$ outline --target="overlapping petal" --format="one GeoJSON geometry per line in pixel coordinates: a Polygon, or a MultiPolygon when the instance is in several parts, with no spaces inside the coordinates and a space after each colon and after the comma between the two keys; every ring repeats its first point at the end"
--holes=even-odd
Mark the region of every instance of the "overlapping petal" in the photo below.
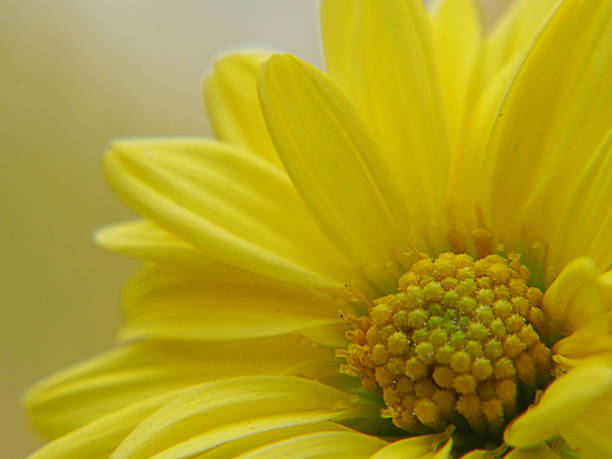
{"type": "Polygon", "coordinates": [[[273,56],[262,67],[259,80],[259,92],[268,129],[289,176],[326,235],[347,255],[363,265],[381,265],[390,258],[399,233],[394,213],[397,195],[382,164],[378,152],[368,135],[368,131],[342,90],[326,75],[298,58],[286,54],[273,56]]]}
{"type": "Polygon", "coordinates": [[[225,459],[231,457],[237,457],[250,451],[284,440],[308,434],[320,432],[350,431],[351,429],[335,422],[317,422],[269,430],[253,434],[247,437],[239,438],[218,446],[197,456],[197,459],[225,459]]]}
{"type": "Polygon", "coordinates": [[[589,258],[581,257],[569,263],[547,290],[543,298],[543,309],[546,314],[549,331],[549,339],[556,340],[577,330],[588,321],[599,320],[606,309],[604,294],[604,287],[592,262],[589,258]]]}
{"type": "Polygon", "coordinates": [[[545,444],[541,444],[532,448],[520,448],[514,449],[508,453],[505,457],[507,459],[560,459],[560,456],[555,453],[550,447],[545,444]]]}
{"type": "MultiPolygon", "coordinates": [[[[612,362],[612,270],[598,276],[595,282],[588,276],[586,294],[573,295],[573,303],[581,296],[586,299],[597,299],[601,297],[603,314],[596,314],[570,335],[556,342],[552,348],[556,358],[563,366],[572,367],[597,361],[612,362]]],[[[580,305],[574,304],[573,307],[580,309],[580,305]]],[[[571,298],[571,294],[563,296],[571,298]]]]}
{"type": "Polygon", "coordinates": [[[558,220],[557,226],[551,229],[550,247],[564,246],[565,250],[551,250],[549,262],[551,266],[562,266],[575,254],[587,254],[592,258],[599,269],[609,270],[612,265],[612,206],[609,198],[612,194],[612,133],[611,131],[602,142],[577,180],[567,201],[565,210],[558,220]]]}
{"type": "Polygon", "coordinates": [[[451,170],[458,166],[452,162],[457,156],[463,136],[466,115],[473,102],[468,98],[471,83],[475,76],[476,65],[478,61],[478,54],[482,46],[484,32],[478,0],[442,0],[434,13],[432,24],[434,55],[439,73],[447,114],[452,155],[451,160],[451,170]]]}
{"type": "Polygon", "coordinates": [[[217,138],[242,147],[268,160],[272,163],[280,166],[280,162],[273,145],[269,137],[261,111],[256,86],[257,73],[260,65],[270,56],[270,52],[248,52],[244,51],[225,55],[214,62],[211,72],[204,80],[203,88],[204,102],[209,121],[217,138]]]}
{"type": "Polygon", "coordinates": [[[31,455],[29,459],[62,459],[72,457],[76,458],[107,459],[128,434],[142,421],[166,403],[174,398],[185,389],[180,389],[176,391],[169,391],[133,404],[101,417],[49,443],[31,455]]]}
{"type": "MultiPolygon", "coordinates": [[[[515,2],[478,44],[477,57],[472,70],[467,97],[469,103],[466,107],[460,131],[457,138],[452,139],[454,147],[447,196],[447,217],[449,226],[461,228],[468,234],[476,224],[481,224],[476,215],[474,204],[478,195],[478,179],[489,141],[492,129],[500,113],[501,107],[526,56],[559,0],[520,0],[515,2]]],[[[465,40],[458,32],[446,46],[456,48],[455,42],[465,40]]],[[[455,2],[450,1],[444,3],[449,3],[448,10],[455,2]]],[[[442,78],[453,78],[443,74],[442,78]]]]}
{"type": "MultiPolygon", "coordinates": [[[[146,338],[163,338],[189,340],[217,341],[255,338],[306,330],[325,325],[346,323],[340,316],[339,307],[330,296],[300,287],[214,263],[210,263],[198,269],[162,266],[150,266],[143,269],[126,287],[123,297],[123,310],[125,318],[120,334],[123,339],[146,338]]],[[[343,339],[343,331],[337,331],[338,338],[343,339]]]]}
{"type": "Polygon", "coordinates": [[[329,362],[334,362],[333,351],[314,347],[304,340],[291,334],[278,337],[233,341],[197,343],[181,341],[151,340],[123,345],[113,350],[50,376],[30,389],[25,396],[25,403],[36,429],[47,437],[54,438],[128,405],[163,393],[207,381],[237,376],[257,374],[296,374],[317,378],[323,376],[316,371],[326,371],[329,362]],[[319,360],[318,364],[303,368],[304,364],[319,360]]]}
{"type": "Polygon", "coordinates": [[[164,458],[188,457],[202,453],[222,444],[267,431],[303,424],[317,423],[346,416],[355,397],[339,390],[306,379],[290,377],[252,376],[241,378],[211,382],[185,392],[162,407],[146,419],[128,435],[111,457],[115,459],[164,458]]]}
{"type": "Polygon", "coordinates": [[[608,312],[602,316],[596,317],[582,326],[570,335],[556,342],[553,348],[557,360],[567,366],[576,366],[594,359],[599,360],[604,360],[612,362],[612,312],[608,312]]]}
{"type": "Polygon", "coordinates": [[[140,259],[170,265],[185,265],[190,266],[210,263],[203,253],[183,240],[169,233],[153,223],[143,220],[135,220],[105,227],[96,231],[94,238],[97,243],[109,250],[140,259]]]}
{"type": "Polygon", "coordinates": [[[609,436],[612,429],[612,421],[610,415],[612,411],[612,388],[607,393],[585,408],[585,410],[569,422],[561,427],[560,433],[569,446],[585,458],[597,458],[612,457],[612,444],[609,436]]]}
{"type": "MultiPolygon", "coordinates": [[[[584,365],[571,370],[565,375],[556,379],[548,386],[538,404],[521,415],[510,424],[504,434],[504,439],[508,444],[518,447],[528,447],[537,445],[544,442],[554,435],[560,433],[571,432],[574,425],[581,425],[590,424],[586,415],[592,411],[591,407],[598,407],[602,403],[609,404],[609,399],[612,394],[612,367],[605,365],[584,365]]],[[[609,411],[604,410],[606,421],[593,432],[610,432],[609,411]]]]}
{"type": "Polygon", "coordinates": [[[438,217],[448,174],[449,162],[449,138],[445,108],[435,58],[430,15],[421,1],[326,0],[321,3],[321,16],[325,55],[329,74],[345,88],[379,143],[382,153],[378,160],[389,165],[394,178],[401,186],[401,197],[409,206],[410,224],[429,234],[432,249],[440,251],[443,243],[428,232],[430,220],[438,217]]]}
{"type": "Polygon", "coordinates": [[[534,41],[561,0],[517,0],[509,7],[487,35],[480,51],[477,73],[473,90],[476,91],[511,61],[528,52],[534,41]]]}
{"type": "Polygon", "coordinates": [[[370,459],[394,459],[398,458],[407,459],[445,459],[450,456],[452,445],[452,438],[442,443],[442,447],[438,447],[445,436],[440,434],[427,434],[396,441],[382,448],[370,457],[370,459]]]}
{"type": "Polygon", "coordinates": [[[323,286],[336,286],[350,277],[351,265],[321,234],[284,174],[264,161],[226,144],[205,140],[181,139],[161,141],[131,141],[117,142],[105,159],[106,176],[119,195],[139,213],[200,250],[208,257],[247,270],[293,282],[323,286]]]}
{"type": "Polygon", "coordinates": [[[258,448],[239,456],[240,459],[279,459],[289,457],[297,459],[304,459],[321,457],[332,458],[367,458],[378,449],[384,446],[387,442],[377,437],[366,435],[355,431],[347,432],[330,431],[307,434],[291,438],[258,448]]]}
{"type": "MultiPolygon", "coordinates": [[[[587,2],[563,1],[550,19],[523,63],[496,119],[483,167],[480,192],[485,211],[504,242],[521,251],[529,259],[534,243],[544,244],[552,260],[559,259],[558,251],[563,252],[564,261],[580,253],[571,253],[565,244],[549,245],[551,228],[556,228],[582,172],[608,133],[612,115],[612,109],[606,94],[612,93],[612,84],[608,74],[612,59],[612,4],[603,0],[587,2]]],[[[597,236],[598,226],[580,229],[581,237],[592,240],[597,236]]],[[[571,235],[575,228],[568,224],[565,234],[571,235]]],[[[562,269],[561,265],[548,268],[553,271],[562,269]]]]}

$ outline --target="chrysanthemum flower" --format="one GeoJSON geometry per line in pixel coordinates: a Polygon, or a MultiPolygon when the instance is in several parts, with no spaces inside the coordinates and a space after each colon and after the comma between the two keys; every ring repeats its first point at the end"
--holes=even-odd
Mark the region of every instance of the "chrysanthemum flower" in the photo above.
{"type": "Polygon", "coordinates": [[[218,59],[204,85],[205,105],[218,140],[194,139],[131,140],[114,142],[104,162],[110,186],[144,219],[103,229],[96,238],[104,247],[145,260],[145,267],[126,287],[123,302],[125,319],[116,349],[47,378],[28,392],[25,401],[35,427],[53,441],[34,454],[35,458],[104,457],[122,458],[307,457],[443,458],[448,457],[612,457],[612,159],[610,130],[612,115],[612,3],[606,0],[520,1],[485,35],[474,0],[445,0],[430,14],[418,0],[324,0],[321,6],[327,74],[289,54],[244,53],[218,59]]]}

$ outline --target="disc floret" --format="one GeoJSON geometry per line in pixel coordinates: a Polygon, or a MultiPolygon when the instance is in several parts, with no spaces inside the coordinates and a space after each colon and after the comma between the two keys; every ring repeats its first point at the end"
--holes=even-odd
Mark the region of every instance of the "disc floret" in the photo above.
{"type": "Polygon", "coordinates": [[[467,254],[442,253],[434,259],[424,258],[414,263],[410,270],[399,277],[397,292],[368,302],[368,314],[360,317],[345,314],[354,328],[347,333],[351,341],[346,352],[347,363],[343,368],[344,372],[360,377],[363,385],[368,391],[381,392],[386,406],[382,414],[392,419],[395,425],[409,432],[442,431],[451,424],[480,435],[499,434],[507,422],[516,415],[521,407],[533,401],[536,390],[548,383],[551,363],[551,351],[544,343],[545,317],[541,308],[542,292],[537,288],[528,285],[529,272],[515,253],[506,257],[491,255],[475,260],[467,254]]]}

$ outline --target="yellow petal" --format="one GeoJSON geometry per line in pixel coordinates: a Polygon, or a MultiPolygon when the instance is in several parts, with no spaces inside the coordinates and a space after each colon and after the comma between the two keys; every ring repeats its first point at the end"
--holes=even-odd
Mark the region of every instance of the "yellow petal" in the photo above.
{"type": "MultiPolygon", "coordinates": [[[[552,436],[567,429],[588,410],[612,395],[612,367],[600,365],[584,365],[570,370],[567,374],[555,380],[548,386],[538,404],[521,415],[507,427],[504,433],[504,440],[510,445],[517,447],[528,447],[544,442],[552,436]]],[[[609,427],[609,420],[602,427],[609,427]]],[[[604,410],[605,414],[609,416],[609,412],[604,410]]]]}
{"type": "Polygon", "coordinates": [[[605,312],[604,293],[603,286],[599,280],[592,260],[586,257],[581,257],[569,263],[546,291],[543,298],[543,309],[546,314],[551,340],[556,340],[560,336],[565,336],[579,328],[589,320],[593,320],[605,312]]]}
{"type": "Polygon", "coordinates": [[[489,459],[488,454],[489,452],[486,450],[473,450],[461,456],[460,455],[460,459],[489,459]]]}
{"type": "Polygon", "coordinates": [[[579,365],[592,359],[607,359],[612,362],[612,271],[608,271],[597,278],[597,282],[603,292],[603,307],[606,312],[603,316],[597,317],[593,320],[587,322],[569,336],[555,343],[553,351],[557,359],[562,360],[564,365],[571,366],[579,365]]]}
{"type": "Polygon", "coordinates": [[[585,361],[595,358],[598,359],[603,358],[612,361],[612,311],[606,314],[588,322],[573,333],[565,338],[555,343],[553,347],[553,351],[557,359],[562,359],[565,365],[573,366],[581,364],[585,361]]]}
{"type": "Polygon", "coordinates": [[[245,148],[275,164],[280,165],[278,157],[270,139],[264,122],[258,97],[256,84],[257,72],[261,63],[269,57],[270,53],[264,52],[244,52],[226,55],[215,61],[211,72],[204,80],[203,91],[205,107],[212,128],[217,138],[245,148]]]}
{"type": "Polygon", "coordinates": [[[468,97],[469,87],[476,63],[482,40],[482,19],[480,14],[479,5],[476,0],[443,0],[435,12],[433,19],[433,37],[434,53],[441,80],[441,85],[447,110],[452,151],[454,152],[459,148],[457,144],[461,139],[464,128],[464,120],[468,106],[468,97]]]}
{"type": "Polygon", "coordinates": [[[129,433],[144,419],[170,400],[176,397],[182,390],[167,392],[134,404],[93,421],[76,430],[49,443],[32,454],[28,459],[58,459],[71,458],[107,459],[114,450],[129,433]]]}
{"type": "MultiPolygon", "coordinates": [[[[480,44],[476,64],[472,74],[467,97],[470,102],[467,107],[462,128],[458,138],[453,139],[454,150],[448,190],[451,228],[463,229],[466,234],[470,234],[475,225],[480,223],[476,218],[474,205],[477,195],[478,177],[494,123],[500,115],[500,108],[513,82],[526,54],[559,0],[518,0],[509,8],[480,44]]],[[[456,3],[449,0],[450,5],[456,3]]]]}
{"type": "MultiPolygon", "coordinates": [[[[567,201],[565,213],[560,218],[558,223],[552,230],[549,255],[549,263],[553,266],[562,266],[570,259],[577,254],[588,254],[594,261],[597,267],[603,269],[609,269],[612,262],[612,208],[610,204],[612,192],[612,131],[603,141],[581,174],[567,201]]],[[[560,179],[566,178],[561,175],[560,179]]],[[[564,182],[558,181],[559,185],[564,182]]]]}
{"type": "Polygon", "coordinates": [[[335,322],[328,325],[323,325],[302,330],[300,333],[311,341],[321,345],[336,348],[346,347],[348,341],[346,337],[346,332],[349,328],[346,321],[342,320],[342,321],[335,322]]]}
{"type": "Polygon", "coordinates": [[[498,442],[498,446],[494,449],[478,449],[472,450],[467,453],[460,456],[460,459],[489,459],[501,457],[505,455],[509,448],[503,441],[500,445],[498,442]]]}
{"type": "Polygon", "coordinates": [[[226,459],[232,457],[236,457],[242,454],[265,445],[294,437],[316,432],[347,431],[352,430],[342,425],[332,422],[320,422],[266,431],[231,441],[218,446],[200,455],[196,456],[199,459],[226,459]]]}
{"type": "Polygon", "coordinates": [[[264,114],[269,131],[288,174],[327,236],[346,254],[362,264],[380,265],[391,256],[396,237],[396,227],[385,197],[396,199],[387,177],[381,170],[380,157],[368,137],[365,127],[341,90],[330,78],[312,66],[289,54],[273,56],[262,66],[258,85],[264,114]]]}
{"type": "Polygon", "coordinates": [[[491,132],[503,101],[520,66],[521,60],[516,58],[510,61],[490,78],[475,90],[470,99],[470,103],[466,113],[460,144],[453,153],[447,193],[447,207],[450,212],[450,226],[469,234],[479,222],[476,218],[474,204],[477,200],[478,190],[478,182],[477,178],[483,161],[491,132]]]}
{"type": "Polygon", "coordinates": [[[146,419],[130,433],[112,455],[112,459],[165,458],[188,457],[211,449],[224,443],[269,430],[297,425],[324,421],[342,416],[351,406],[354,396],[322,384],[301,378],[262,376],[252,376],[208,383],[186,392],[164,406],[146,419]]]}
{"type": "Polygon", "coordinates": [[[299,364],[318,360],[323,365],[334,358],[331,350],[319,349],[291,334],[277,337],[225,342],[212,342],[204,343],[150,340],[122,346],[50,376],[29,389],[25,396],[24,402],[31,418],[32,425],[46,437],[53,438],[66,433],[104,415],[141,400],[169,391],[214,379],[253,374],[290,374],[303,371],[299,364]]]}
{"type": "Polygon", "coordinates": [[[449,439],[439,451],[436,451],[438,444],[440,444],[441,434],[428,434],[397,441],[393,442],[386,446],[380,449],[369,458],[372,459],[394,459],[398,458],[407,459],[414,459],[435,458],[446,459],[452,448],[452,439],[449,439]]]}
{"type": "Polygon", "coordinates": [[[611,271],[597,277],[598,287],[602,289],[603,295],[603,308],[606,312],[586,322],[572,334],[556,342],[553,347],[554,358],[561,364],[567,367],[572,367],[589,363],[593,361],[603,361],[612,362],[612,303],[611,299],[612,275],[611,271]]]}
{"type": "Polygon", "coordinates": [[[423,459],[447,459],[452,457],[451,453],[453,444],[452,438],[446,442],[442,448],[435,452],[430,453],[423,459]]]}
{"type": "Polygon", "coordinates": [[[240,459],[275,459],[288,458],[301,459],[321,457],[330,458],[366,458],[372,453],[387,443],[382,439],[357,432],[321,432],[310,434],[302,435],[265,446],[239,456],[240,459]]]}
{"type": "Polygon", "coordinates": [[[565,211],[564,203],[584,168],[608,132],[612,115],[612,82],[609,77],[612,37],[610,19],[612,4],[604,0],[588,2],[563,1],[554,13],[527,56],[499,113],[490,140],[481,178],[481,190],[485,212],[490,215],[492,224],[501,231],[503,241],[524,253],[528,252],[530,244],[536,239],[547,243],[546,231],[565,211]]]}
{"type": "Polygon", "coordinates": [[[578,415],[560,429],[560,433],[569,446],[577,452],[581,457],[590,458],[599,458],[612,457],[612,443],[610,440],[610,432],[612,432],[612,419],[610,415],[612,412],[612,387],[605,394],[598,398],[596,402],[592,403],[589,408],[578,415]]]}
{"type": "MultiPolygon", "coordinates": [[[[340,373],[339,368],[339,358],[332,358],[332,353],[326,354],[316,354],[313,359],[308,360],[302,359],[294,365],[286,368],[286,370],[277,372],[277,374],[282,375],[296,376],[317,381],[342,390],[353,393],[362,389],[360,381],[352,377],[340,373]]],[[[363,412],[370,416],[374,413],[379,414],[381,406],[379,400],[371,402],[362,402],[367,405],[363,408],[363,412]]],[[[376,427],[385,427],[389,424],[381,418],[376,417],[376,427]]],[[[355,418],[361,418],[362,414],[360,412],[355,415],[355,418]]]]}
{"type": "Polygon", "coordinates": [[[143,220],[138,220],[116,224],[97,230],[94,237],[96,242],[109,250],[140,259],[174,265],[178,264],[197,265],[209,262],[204,255],[193,246],[165,231],[154,224],[143,220]]]}
{"type": "Polygon", "coordinates": [[[515,449],[505,456],[504,455],[505,459],[558,459],[560,458],[551,448],[544,444],[531,448],[523,449],[515,449]]]}
{"type": "Polygon", "coordinates": [[[348,261],[326,240],[308,214],[284,173],[260,159],[225,144],[198,139],[184,140],[174,140],[117,142],[105,159],[106,176],[119,195],[139,213],[197,248],[207,256],[239,268],[291,281],[319,285],[336,286],[351,276],[348,261]]]}
{"type": "Polygon", "coordinates": [[[612,311],[612,270],[606,272],[599,277],[599,281],[603,287],[604,291],[604,299],[607,311],[612,311]]]}
{"type": "Polygon", "coordinates": [[[560,0],[517,0],[509,7],[495,24],[487,36],[479,58],[479,77],[475,82],[477,87],[489,79],[509,62],[528,50],[560,0]]]}
{"type": "Polygon", "coordinates": [[[216,263],[212,263],[199,269],[161,266],[148,267],[141,271],[126,287],[123,297],[124,322],[119,335],[124,339],[148,337],[212,341],[232,340],[277,335],[335,323],[346,323],[339,316],[338,305],[329,297],[318,295],[301,287],[230,268],[216,263]]]}
{"type": "MultiPolygon", "coordinates": [[[[435,60],[430,16],[422,1],[326,0],[321,3],[321,16],[324,47],[329,74],[345,88],[379,143],[383,154],[379,160],[387,163],[396,182],[401,184],[402,197],[408,204],[413,220],[412,225],[423,225],[419,230],[426,232],[430,218],[438,218],[449,168],[449,139],[444,101],[435,60]]],[[[433,249],[439,251],[441,242],[430,236],[433,249]]]]}

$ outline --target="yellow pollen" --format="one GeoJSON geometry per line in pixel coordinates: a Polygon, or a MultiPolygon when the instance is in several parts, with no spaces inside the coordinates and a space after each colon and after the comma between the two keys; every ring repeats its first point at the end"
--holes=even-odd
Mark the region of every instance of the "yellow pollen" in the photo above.
{"type": "Polygon", "coordinates": [[[478,435],[499,435],[507,422],[520,410],[518,404],[531,402],[538,388],[546,384],[550,378],[551,350],[543,343],[546,319],[541,307],[542,291],[528,285],[529,272],[520,262],[517,254],[506,257],[491,255],[475,260],[467,254],[443,253],[434,259],[424,258],[414,263],[411,269],[398,279],[398,292],[374,300],[368,304],[368,315],[359,317],[347,312],[345,316],[354,327],[347,335],[351,341],[345,354],[347,362],[342,371],[361,377],[364,388],[381,393],[386,406],[381,415],[391,418],[395,425],[409,432],[442,431],[450,425],[465,426],[478,435]]]}

